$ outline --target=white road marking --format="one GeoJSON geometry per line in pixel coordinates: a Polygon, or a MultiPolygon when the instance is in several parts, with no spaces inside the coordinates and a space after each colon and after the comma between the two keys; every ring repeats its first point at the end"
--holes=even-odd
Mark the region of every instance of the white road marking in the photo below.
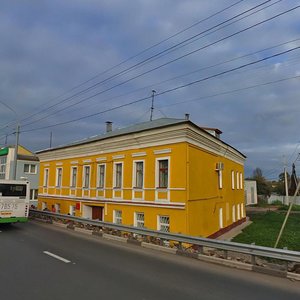
{"type": "Polygon", "coordinates": [[[64,262],[65,263],[69,263],[72,262],[64,258],[52,253],[47,251],[43,251],[43,253],[59,260],[64,262]]]}

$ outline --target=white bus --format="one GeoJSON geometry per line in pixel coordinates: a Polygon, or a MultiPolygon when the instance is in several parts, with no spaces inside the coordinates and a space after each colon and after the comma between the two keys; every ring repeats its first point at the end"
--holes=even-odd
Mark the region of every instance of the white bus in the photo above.
{"type": "Polygon", "coordinates": [[[4,223],[27,222],[29,213],[30,189],[30,185],[28,181],[8,180],[0,180],[0,223],[4,223]]]}

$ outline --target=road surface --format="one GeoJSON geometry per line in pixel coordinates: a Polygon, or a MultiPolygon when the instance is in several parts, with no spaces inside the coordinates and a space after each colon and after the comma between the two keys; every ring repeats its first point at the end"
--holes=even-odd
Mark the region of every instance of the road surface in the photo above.
{"type": "Polygon", "coordinates": [[[238,270],[203,262],[189,258],[177,256],[135,246],[102,239],[98,237],[88,236],[50,225],[33,222],[0,227],[0,299],[20,300],[49,300],[62,299],[66,300],[109,299],[138,299],[142,300],[159,299],[190,299],[255,300],[282,299],[287,300],[300,299],[300,282],[294,282],[290,280],[252,272],[238,270]]]}

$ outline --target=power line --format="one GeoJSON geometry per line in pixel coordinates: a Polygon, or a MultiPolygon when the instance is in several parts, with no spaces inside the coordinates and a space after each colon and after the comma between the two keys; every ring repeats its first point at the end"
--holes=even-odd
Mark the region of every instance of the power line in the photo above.
{"type": "Polygon", "coordinates": [[[234,93],[259,87],[265,86],[291,80],[294,79],[300,79],[300,75],[296,75],[298,76],[294,76],[277,80],[258,84],[250,86],[232,90],[222,92],[210,95],[199,97],[193,99],[177,102],[171,104],[160,106],[157,108],[162,108],[176,105],[184,103],[192,102],[215,97],[225,95],[234,93]]]}
{"type": "MultiPolygon", "coordinates": [[[[215,78],[234,71],[240,69],[244,68],[248,66],[253,65],[284,54],[300,49],[300,45],[299,47],[295,47],[269,56],[252,62],[247,63],[237,67],[203,78],[191,82],[183,85],[180,85],[171,89],[166,90],[156,94],[156,97],[159,96],[190,86],[210,79],[215,78]]],[[[26,130],[21,131],[23,132],[29,132],[37,130],[45,129],[75,122],[84,119],[91,117],[108,112],[121,108],[141,102],[151,98],[153,96],[149,96],[142,98],[117,106],[95,113],[85,116],[71,120],[55,124],[56,125],[50,125],[38,128],[26,130]]]]}
{"type": "MultiPolygon", "coordinates": [[[[86,101],[90,99],[100,95],[104,93],[131,81],[145,75],[149,73],[157,70],[181,59],[196,53],[220,42],[239,34],[244,32],[257,26],[267,22],[285,14],[286,14],[300,7],[300,6],[297,6],[290,9],[273,16],[264,20],[247,27],[234,33],[206,45],[196,49],[183,55],[158,66],[126,80],[120,83],[101,91],[80,100],[67,107],[61,109],[55,112],[60,112],[66,109],[71,106],[73,107],[73,106],[86,101]]],[[[22,126],[27,126],[44,119],[48,117],[49,116],[45,116],[40,118],[39,119],[24,125],[22,126]]]]}
{"type": "MultiPolygon", "coordinates": [[[[109,68],[104,71],[97,74],[91,78],[76,86],[72,88],[63,94],[55,98],[48,101],[47,103],[48,105],[49,101],[55,100],[80,87],[100,76],[105,74],[116,68],[137,57],[156,47],[173,38],[179,35],[200,24],[226,11],[239,4],[245,0],[240,0],[236,2],[235,2],[211,15],[205,18],[200,20],[185,28],[166,38],[143,50],[132,56],[113,66],[109,68]]],[[[62,101],[64,101],[70,98],[68,98],[60,101],[60,102],[49,107],[39,111],[36,113],[30,115],[26,118],[22,120],[24,120],[28,119],[28,118],[38,114],[55,106],[60,104],[62,101]]]]}

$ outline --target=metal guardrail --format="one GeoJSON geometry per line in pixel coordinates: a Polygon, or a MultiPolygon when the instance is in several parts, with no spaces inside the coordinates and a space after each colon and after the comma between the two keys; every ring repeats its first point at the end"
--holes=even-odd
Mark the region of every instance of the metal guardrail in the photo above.
{"type": "Polygon", "coordinates": [[[196,246],[200,254],[203,254],[203,247],[207,247],[224,251],[225,255],[224,255],[227,259],[227,252],[230,251],[245,254],[251,256],[251,263],[255,265],[255,257],[262,257],[272,259],[276,259],[288,262],[300,263],[300,252],[282,249],[272,248],[254,245],[243,244],[232,242],[183,235],[179,234],[169,233],[141,228],[93,220],[75,217],[73,216],[49,212],[30,209],[30,216],[36,216],[38,215],[51,218],[61,219],[67,221],[98,227],[135,235],[146,236],[168,241],[178,242],[181,247],[182,244],[187,244],[196,246]]]}

